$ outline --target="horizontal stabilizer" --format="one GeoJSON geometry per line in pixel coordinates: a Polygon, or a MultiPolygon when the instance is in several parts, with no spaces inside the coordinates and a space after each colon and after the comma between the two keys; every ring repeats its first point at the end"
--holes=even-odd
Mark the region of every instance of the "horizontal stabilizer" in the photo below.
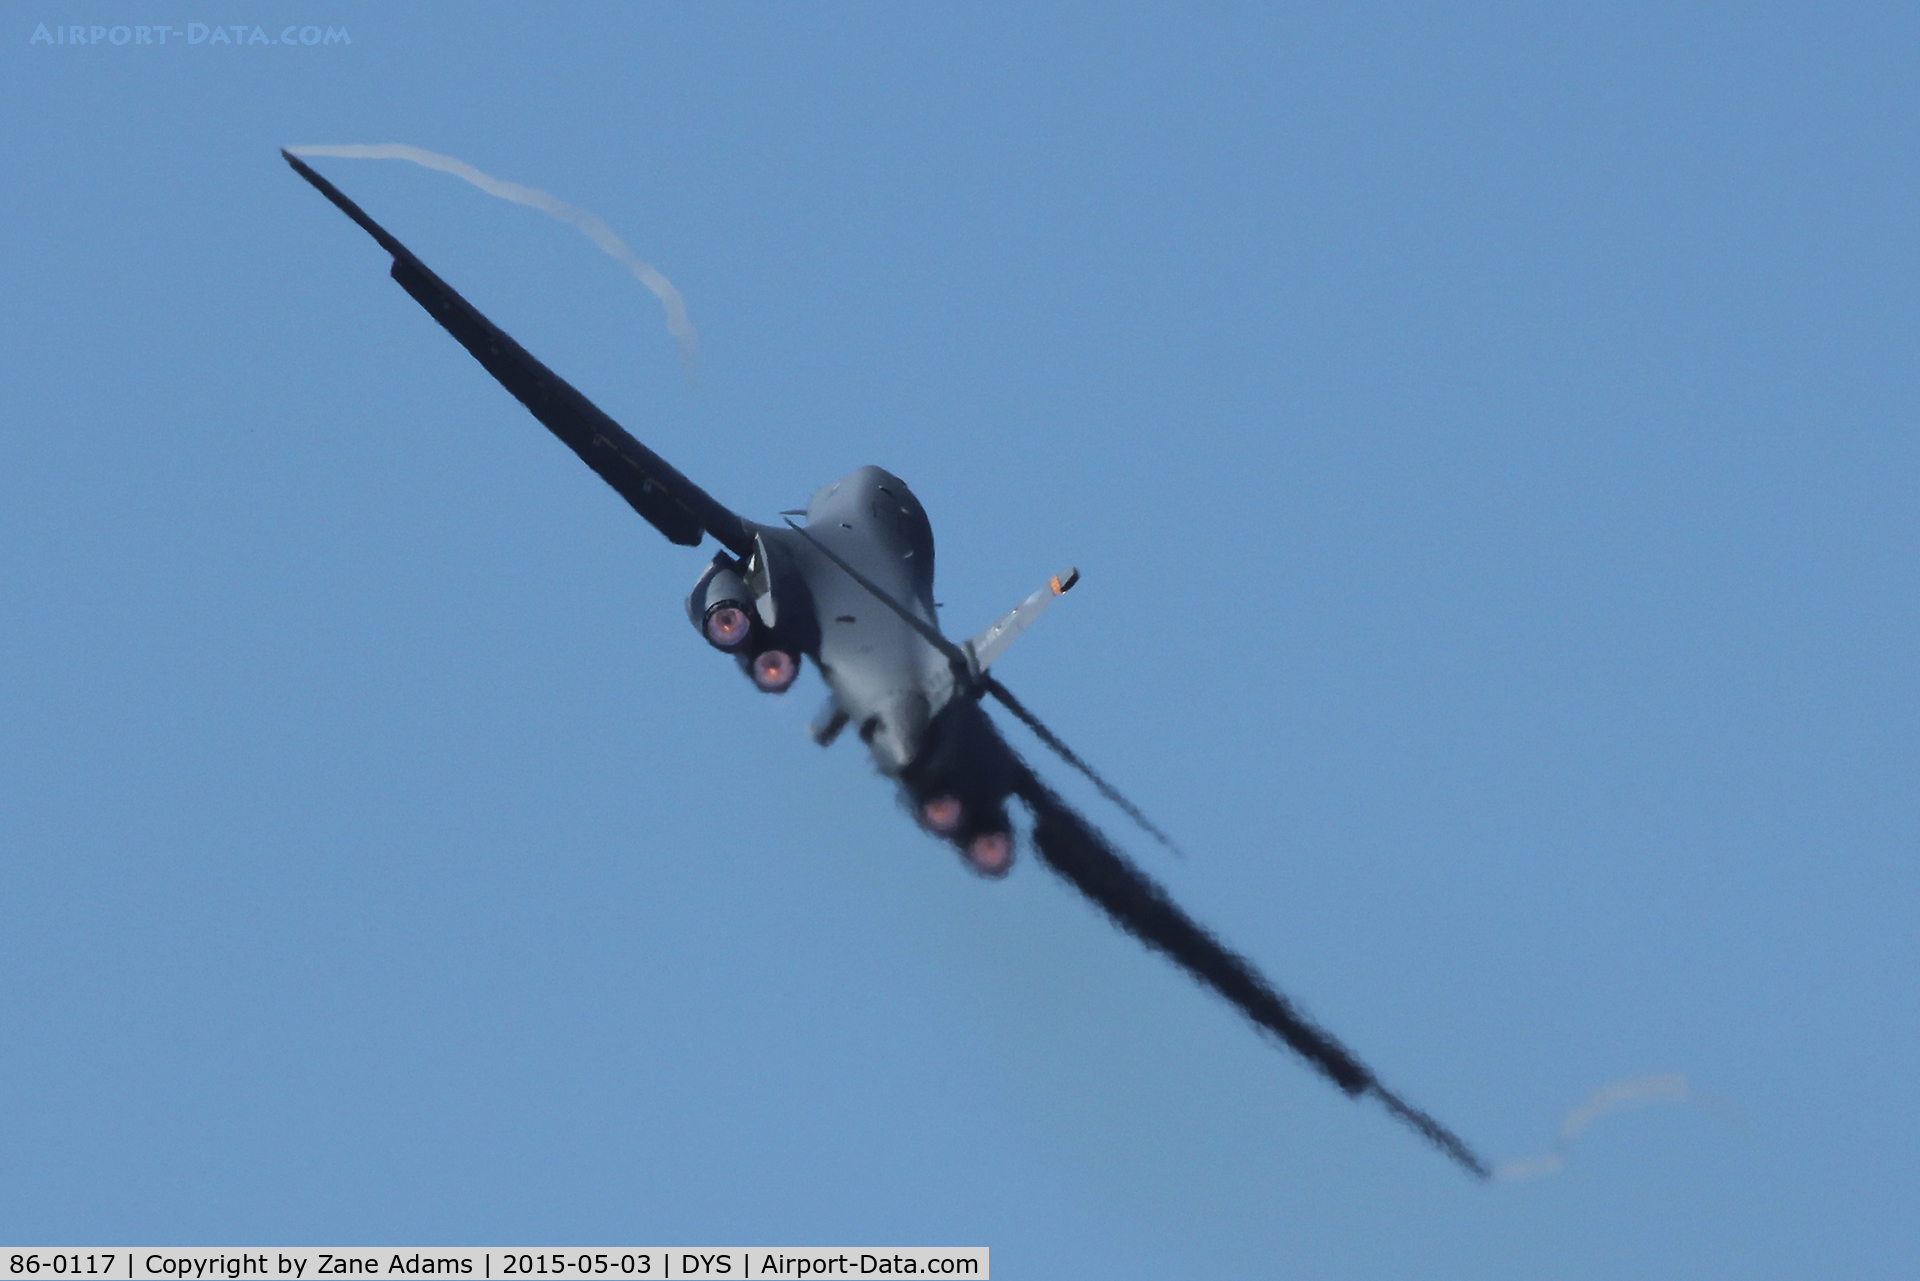
{"type": "Polygon", "coordinates": [[[823,747],[830,746],[850,721],[849,713],[841,707],[837,699],[831,695],[810,723],[808,733],[815,743],[823,747]]]}

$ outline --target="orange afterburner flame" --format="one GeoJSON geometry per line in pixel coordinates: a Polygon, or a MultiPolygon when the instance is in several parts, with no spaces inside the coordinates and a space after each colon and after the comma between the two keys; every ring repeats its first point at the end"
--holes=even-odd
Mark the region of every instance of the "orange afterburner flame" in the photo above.
{"type": "Polygon", "coordinates": [[[751,671],[754,683],[762,692],[783,693],[792,685],[798,674],[798,665],[792,655],[780,650],[767,650],[753,660],[751,671]]]}
{"type": "Polygon", "coordinates": [[[968,845],[964,855],[977,872],[992,877],[1004,876],[1010,869],[1013,857],[1013,845],[1010,833],[1002,832],[989,832],[975,836],[968,845]]]}
{"type": "Polygon", "coordinates": [[[723,650],[733,649],[745,640],[751,629],[750,621],[745,611],[737,607],[728,605],[715,609],[706,619],[704,630],[706,637],[711,644],[723,650]]]}
{"type": "Polygon", "coordinates": [[[957,798],[949,795],[941,795],[930,798],[921,805],[920,814],[923,822],[932,831],[941,835],[948,835],[958,829],[964,816],[963,806],[957,798]]]}

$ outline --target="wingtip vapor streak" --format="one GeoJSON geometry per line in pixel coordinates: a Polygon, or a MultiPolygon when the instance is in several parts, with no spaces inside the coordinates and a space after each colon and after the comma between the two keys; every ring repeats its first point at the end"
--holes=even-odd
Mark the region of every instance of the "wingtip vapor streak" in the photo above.
{"type": "Polygon", "coordinates": [[[1073,569],[1056,576],[979,635],[957,644],[941,633],[933,597],[934,539],[925,511],[905,482],[877,467],[866,467],[813,493],[801,523],[758,524],[731,511],[641,443],[492,323],[314,169],[283,150],[287,163],[392,255],[392,278],[544,425],[671,542],[692,548],[710,535],[722,548],[704,568],[686,602],[690,620],[710,646],[731,656],[758,689],[777,694],[792,688],[807,658],[817,666],[830,694],[810,732],[824,746],[851,725],[924,828],[955,848],[969,867],[988,878],[1006,875],[1015,855],[1008,803],[1017,799],[1032,815],[1031,842],[1037,857],[1129,933],[1167,956],[1301,1056],[1349,1096],[1372,1095],[1476,1177],[1488,1178],[1490,1168],[1450,1131],[1391,1092],[1345,1047],[1302,1015],[1245,960],[1213,938],[1094,826],[1064,802],[1004,740],[981,704],[991,696],[1158,840],[1171,842],[1025,707],[989,670],[1006,646],[1078,578],[1073,569]]]}

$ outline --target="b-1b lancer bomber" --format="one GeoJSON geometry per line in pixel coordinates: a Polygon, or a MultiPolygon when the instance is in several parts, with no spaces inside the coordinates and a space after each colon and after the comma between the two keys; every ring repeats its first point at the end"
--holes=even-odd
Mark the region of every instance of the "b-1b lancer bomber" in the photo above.
{"type": "Polygon", "coordinates": [[[757,524],[728,509],[645,446],[500,330],[335,187],[291,153],[286,162],[392,255],[391,276],[545,426],[672,543],[693,548],[710,535],[721,549],[700,574],[686,605],[691,624],[711,647],[729,656],[758,690],[778,695],[793,687],[805,659],[817,666],[830,695],[811,732],[825,746],[851,726],[926,830],[955,847],[966,865],[987,878],[1007,875],[1016,849],[1008,802],[1017,800],[1031,814],[1031,844],[1038,858],[1136,938],[1169,957],[1352,1096],[1372,1095],[1471,1173],[1488,1178],[1488,1166],[1450,1131],[1385,1088],[1349,1050],[1298,1012],[1248,961],[1226,948],[1039,777],[1002,737],[982,703],[991,697],[1158,840],[1167,838],[1029,711],[990,671],[997,656],[1078,576],[1070,569],[1058,575],[977,636],[957,643],[942,634],[933,598],[934,541],[927,515],[906,483],[878,467],[867,466],[815,492],[804,511],[785,512],[781,524],[757,524]]]}

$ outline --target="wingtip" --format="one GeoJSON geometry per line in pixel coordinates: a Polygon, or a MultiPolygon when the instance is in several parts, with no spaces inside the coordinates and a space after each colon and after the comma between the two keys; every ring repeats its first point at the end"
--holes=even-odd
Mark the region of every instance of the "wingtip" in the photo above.
{"type": "Polygon", "coordinates": [[[283,147],[279,149],[282,157],[297,174],[337,204],[336,190],[331,190],[331,185],[318,175],[316,171],[288,148],[283,147]]]}
{"type": "Polygon", "coordinates": [[[280,149],[283,157],[300,176],[371,236],[398,262],[405,262],[417,270],[430,276],[423,265],[392,236],[338,189],[285,147],[280,149]]]}
{"type": "Polygon", "coordinates": [[[1370,1078],[1364,1092],[1370,1092],[1382,1102],[1390,1114],[1413,1128],[1464,1170],[1480,1181],[1490,1181],[1494,1175],[1493,1169],[1458,1136],[1424,1112],[1412,1106],[1370,1078]]]}

